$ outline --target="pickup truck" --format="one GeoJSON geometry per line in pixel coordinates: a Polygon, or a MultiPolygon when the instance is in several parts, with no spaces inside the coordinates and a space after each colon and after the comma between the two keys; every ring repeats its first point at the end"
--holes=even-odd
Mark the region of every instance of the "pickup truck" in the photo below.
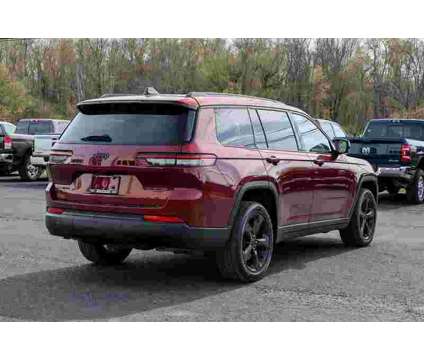
{"type": "Polygon", "coordinates": [[[55,141],[59,139],[60,135],[59,133],[54,135],[35,135],[34,137],[32,154],[30,160],[32,165],[45,169],[46,169],[48,162],[51,149],[55,141]]]}
{"type": "Polygon", "coordinates": [[[12,144],[11,146],[12,141],[10,136],[15,132],[16,127],[14,124],[4,121],[0,121],[0,175],[7,175],[10,173],[11,165],[13,161],[12,148],[12,144]]]}
{"type": "Polygon", "coordinates": [[[0,168],[3,167],[8,173],[18,170],[20,177],[24,180],[30,181],[37,180],[43,172],[43,167],[31,164],[31,157],[33,149],[34,135],[41,134],[61,134],[68,124],[70,122],[66,120],[46,119],[22,119],[17,122],[15,133],[8,135],[8,141],[7,146],[0,147],[0,168]],[[5,157],[7,161],[2,161],[5,157]]]}
{"type": "Polygon", "coordinates": [[[406,189],[407,198],[410,203],[415,204],[420,204],[424,202],[424,119],[378,119],[369,121],[361,137],[353,138],[349,138],[351,144],[349,155],[366,160],[372,164],[378,175],[379,185],[380,190],[386,190],[391,194],[397,194],[401,188],[406,189]]]}

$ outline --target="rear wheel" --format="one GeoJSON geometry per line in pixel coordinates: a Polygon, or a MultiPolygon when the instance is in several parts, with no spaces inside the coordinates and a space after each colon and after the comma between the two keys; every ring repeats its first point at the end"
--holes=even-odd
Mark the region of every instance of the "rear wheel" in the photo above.
{"type": "Polygon", "coordinates": [[[130,253],[132,249],[130,248],[123,248],[115,247],[110,245],[98,244],[94,244],[79,240],[78,244],[80,251],[85,258],[90,261],[96,264],[101,265],[115,265],[120,264],[127,258],[130,253]]]}
{"type": "Polygon", "coordinates": [[[33,165],[30,160],[30,155],[27,155],[18,170],[20,176],[22,180],[29,181],[34,181],[39,179],[43,171],[44,170],[40,167],[33,165]]]}
{"type": "Polygon", "coordinates": [[[361,247],[368,246],[372,241],[374,237],[377,215],[377,203],[373,193],[368,189],[362,188],[360,192],[354,211],[349,224],[347,228],[340,230],[341,239],[346,245],[350,246],[361,247]]]}
{"type": "Polygon", "coordinates": [[[252,282],[261,279],[266,273],[270,264],[273,252],[273,227],[271,219],[266,209],[258,202],[242,202],[237,216],[234,222],[231,237],[226,246],[222,251],[217,254],[217,264],[221,274],[224,278],[238,280],[244,282],[252,282]]]}
{"type": "Polygon", "coordinates": [[[413,183],[408,186],[407,191],[407,198],[409,203],[414,204],[420,204],[424,202],[424,171],[420,169],[417,169],[415,175],[413,183]]]}

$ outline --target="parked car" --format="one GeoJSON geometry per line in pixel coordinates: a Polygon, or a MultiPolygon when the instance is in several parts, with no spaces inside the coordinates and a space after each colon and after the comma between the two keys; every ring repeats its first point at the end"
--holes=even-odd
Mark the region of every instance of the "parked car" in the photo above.
{"type": "Polygon", "coordinates": [[[33,148],[34,139],[34,135],[41,134],[61,134],[68,123],[68,121],[51,119],[22,119],[17,122],[15,133],[9,135],[7,147],[0,148],[0,160],[5,157],[7,161],[0,162],[0,167],[3,165],[4,170],[9,173],[18,170],[20,177],[24,180],[37,180],[41,175],[44,168],[31,164],[31,156],[33,148]]]}
{"type": "Polygon", "coordinates": [[[378,170],[378,175],[380,190],[386,190],[392,194],[397,194],[401,188],[406,189],[408,202],[415,204],[419,204],[424,202],[424,120],[417,119],[413,120],[405,119],[381,119],[369,121],[361,137],[349,139],[352,144],[349,155],[367,160],[378,170]]]}
{"type": "Polygon", "coordinates": [[[11,165],[13,161],[13,157],[11,147],[11,139],[10,135],[11,135],[15,132],[16,126],[10,122],[0,121],[0,175],[6,175],[10,173],[11,165]]]}
{"type": "Polygon", "coordinates": [[[133,249],[156,249],[201,250],[214,257],[223,277],[247,282],[257,280],[264,276],[271,262],[274,244],[290,237],[339,230],[343,241],[350,246],[367,246],[373,240],[377,211],[377,178],[369,162],[347,156],[348,140],[341,139],[333,144],[305,112],[277,101],[238,95],[206,93],[190,93],[186,95],[160,95],[149,89],[144,96],[104,97],[79,103],[77,115],[53,147],[49,163],[51,181],[46,190],[47,205],[46,226],[51,234],[77,240],[82,255],[96,264],[116,264],[122,262],[133,249]]]}
{"type": "Polygon", "coordinates": [[[329,139],[340,138],[346,138],[347,136],[346,132],[343,129],[337,122],[323,119],[317,119],[318,122],[321,127],[321,129],[331,138],[329,139]]]}
{"type": "MultiPolygon", "coordinates": [[[[49,156],[53,143],[60,137],[61,133],[45,135],[34,135],[33,144],[33,149],[32,154],[30,160],[32,165],[36,166],[40,168],[45,169],[49,160],[49,156]]],[[[63,131],[69,123],[69,121],[61,121],[59,126],[56,131],[63,131]]]]}

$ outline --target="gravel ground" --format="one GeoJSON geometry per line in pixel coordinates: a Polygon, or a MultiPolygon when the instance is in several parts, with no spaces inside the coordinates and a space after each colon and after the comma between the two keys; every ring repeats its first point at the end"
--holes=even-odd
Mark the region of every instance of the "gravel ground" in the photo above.
{"type": "Polygon", "coordinates": [[[50,236],[44,226],[43,218],[45,181],[26,183],[12,177],[0,177],[0,320],[9,321],[257,321],[424,321],[424,272],[422,266],[424,255],[424,206],[411,206],[406,204],[404,195],[400,194],[395,197],[383,195],[380,200],[378,226],[375,241],[368,248],[350,249],[343,246],[336,232],[290,240],[277,246],[269,276],[257,283],[245,285],[221,280],[213,263],[200,257],[149,251],[134,251],[123,266],[108,268],[100,268],[87,263],[79,253],[75,242],[50,236]]]}

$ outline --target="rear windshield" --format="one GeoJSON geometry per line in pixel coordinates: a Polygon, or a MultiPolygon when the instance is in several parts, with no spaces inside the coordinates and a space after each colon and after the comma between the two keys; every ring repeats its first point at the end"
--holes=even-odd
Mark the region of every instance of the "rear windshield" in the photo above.
{"type": "Polygon", "coordinates": [[[419,140],[424,140],[424,132],[423,134],[424,121],[422,125],[415,123],[407,124],[403,122],[380,122],[376,121],[370,123],[364,133],[364,137],[373,138],[407,138],[419,140]]]}
{"type": "Polygon", "coordinates": [[[28,134],[32,135],[45,134],[50,134],[53,132],[52,121],[48,120],[22,120],[17,123],[17,127],[16,128],[15,133],[20,134],[28,134]]]}
{"type": "Polygon", "coordinates": [[[195,111],[181,106],[164,104],[103,104],[86,106],[73,120],[60,138],[60,142],[71,143],[99,143],[133,145],[175,145],[190,141],[194,124],[195,111]]]}

